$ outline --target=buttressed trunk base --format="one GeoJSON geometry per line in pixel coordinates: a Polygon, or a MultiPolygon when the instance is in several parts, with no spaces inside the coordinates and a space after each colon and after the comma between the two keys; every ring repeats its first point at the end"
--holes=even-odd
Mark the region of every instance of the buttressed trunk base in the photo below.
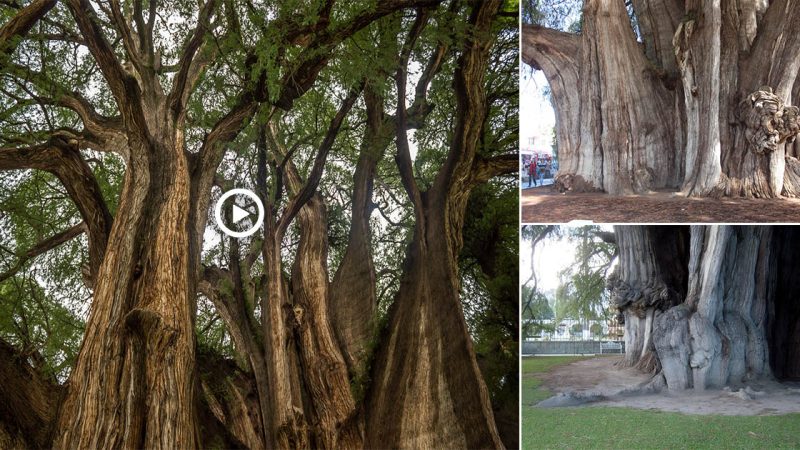
{"type": "Polygon", "coordinates": [[[562,192],[601,191],[614,195],[650,192],[659,189],[678,191],[687,196],[737,196],[770,198],[800,195],[800,170],[794,143],[798,134],[798,82],[800,39],[800,4],[795,0],[756,2],[709,0],[632,1],[638,36],[635,32],[624,1],[584,0],[580,34],[568,33],[533,25],[523,24],[522,49],[523,61],[544,73],[550,85],[555,109],[560,168],[554,186],[562,192]]]}
{"type": "Polygon", "coordinates": [[[800,260],[788,250],[799,243],[800,231],[793,227],[741,226],[696,226],[671,229],[664,227],[621,226],[616,229],[620,250],[620,264],[609,282],[613,301],[625,319],[627,352],[625,362],[653,373],[662,373],[668,389],[703,389],[742,384],[759,378],[797,379],[800,374],[797,345],[800,335],[800,309],[792,300],[800,291],[795,277],[800,269],[800,260]],[[661,269],[669,267],[676,276],[666,277],[661,269]]]}

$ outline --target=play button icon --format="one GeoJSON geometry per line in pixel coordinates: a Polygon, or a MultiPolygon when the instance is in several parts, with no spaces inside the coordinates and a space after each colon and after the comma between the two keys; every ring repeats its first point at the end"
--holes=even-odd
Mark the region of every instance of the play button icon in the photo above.
{"type": "Polygon", "coordinates": [[[246,189],[237,188],[224,193],[217,202],[215,208],[215,217],[217,224],[222,232],[229,236],[236,238],[247,237],[255,233],[262,224],[264,219],[264,208],[262,202],[256,194],[246,189]],[[239,223],[253,215],[251,209],[253,202],[258,210],[256,221],[251,221],[251,227],[243,230],[234,230],[229,227],[223,219],[222,212],[224,206],[229,199],[232,203],[230,207],[232,215],[231,219],[234,225],[239,223]]]}
{"type": "Polygon", "coordinates": [[[233,220],[236,224],[237,223],[243,219],[250,216],[250,212],[247,211],[241,208],[234,204],[235,205],[232,205],[233,220]]]}

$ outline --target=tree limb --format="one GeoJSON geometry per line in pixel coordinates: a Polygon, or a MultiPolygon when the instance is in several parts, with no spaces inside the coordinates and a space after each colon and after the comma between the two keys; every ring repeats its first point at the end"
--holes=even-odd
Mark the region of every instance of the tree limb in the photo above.
{"type": "Polygon", "coordinates": [[[126,19],[123,15],[120,7],[119,0],[109,0],[112,18],[116,29],[122,38],[122,42],[129,60],[140,74],[144,72],[144,63],[142,59],[141,49],[139,41],[134,39],[133,33],[126,19]]]}
{"type": "Polygon", "coordinates": [[[577,71],[577,61],[579,56],[580,42],[580,37],[574,34],[559,31],[536,25],[523,24],[521,32],[522,36],[522,61],[535,69],[544,71],[549,81],[557,77],[559,72],[568,70],[577,71]]]}
{"type": "Polygon", "coordinates": [[[102,196],[102,192],[90,168],[76,149],[59,138],[53,138],[46,143],[24,148],[0,148],[0,171],[6,170],[35,169],[47,171],[58,177],[78,209],[87,227],[89,234],[89,246],[90,266],[92,278],[96,275],[104,255],[113,219],[102,196]]]}
{"type": "Polygon", "coordinates": [[[81,222],[38,243],[23,253],[19,254],[17,262],[9,269],[4,272],[0,273],[0,282],[1,282],[13,276],[21,270],[28,261],[71,240],[76,237],[82,234],[86,231],[85,223],[81,222]]]}
{"type": "Polygon", "coordinates": [[[0,61],[4,60],[6,56],[11,54],[16,48],[19,42],[17,38],[25,36],[35,24],[49,12],[56,4],[58,0],[35,0],[25,7],[19,10],[16,15],[6,22],[0,29],[0,61]]]}
{"type": "Polygon", "coordinates": [[[472,175],[472,179],[470,184],[475,185],[483,183],[497,176],[514,173],[519,169],[519,154],[505,154],[489,158],[477,157],[473,165],[472,175]]]}
{"type": "Polygon", "coordinates": [[[216,0],[208,0],[200,11],[197,26],[194,31],[191,38],[184,49],[178,65],[178,71],[175,76],[172,89],[169,95],[168,104],[175,117],[179,116],[182,112],[185,105],[187,83],[191,88],[191,84],[186,82],[191,78],[190,75],[196,53],[203,43],[217,4],[216,0]]]}
{"type": "Polygon", "coordinates": [[[67,0],[67,4],[82,34],[86,40],[88,47],[105,79],[109,86],[128,129],[135,132],[145,140],[149,140],[149,132],[144,115],[141,103],[141,90],[135,78],[130,74],[126,73],[119,62],[115,53],[107,41],[98,22],[97,14],[89,0],[67,0]]]}
{"type": "Polygon", "coordinates": [[[436,176],[433,189],[441,198],[448,198],[455,193],[460,202],[466,203],[470,178],[482,133],[486,110],[486,99],[484,81],[489,51],[495,39],[490,32],[500,6],[501,1],[486,1],[475,4],[469,22],[472,28],[458,61],[454,75],[453,85],[456,101],[455,125],[454,132],[447,158],[436,176]]]}
{"type": "Polygon", "coordinates": [[[300,190],[289,202],[279,220],[277,230],[278,236],[282,236],[295,216],[305,204],[309,201],[316,191],[322,176],[327,157],[339,132],[341,125],[363,90],[364,84],[360,83],[357,88],[351,90],[348,96],[343,102],[330,124],[316,155],[312,168],[306,181],[300,190]]]}
{"type": "Polygon", "coordinates": [[[414,207],[418,226],[422,226],[424,222],[421,217],[423,204],[421,193],[413,173],[413,164],[411,159],[408,138],[408,120],[406,106],[406,91],[408,64],[413,47],[428,22],[428,10],[418,8],[415,20],[404,43],[396,75],[397,102],[396,113],[396,140],[397,152],[395,156],[395,161],[399,171],[402,183],[414,207]]]}

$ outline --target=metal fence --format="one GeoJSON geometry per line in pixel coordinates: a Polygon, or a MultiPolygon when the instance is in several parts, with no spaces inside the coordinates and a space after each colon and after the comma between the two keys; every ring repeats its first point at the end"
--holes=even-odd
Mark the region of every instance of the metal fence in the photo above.
{"type": "Polygon", "coordinates": [[[576,354],[574,355],[589,354],[624,353],[624,341],[524,341],[522,347],[522,355],[533,355],[576,354]]]}

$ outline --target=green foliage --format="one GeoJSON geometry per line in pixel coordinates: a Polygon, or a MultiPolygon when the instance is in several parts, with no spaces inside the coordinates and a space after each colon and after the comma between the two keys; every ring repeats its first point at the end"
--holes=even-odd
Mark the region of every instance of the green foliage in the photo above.
{"type": "Polygon", "coordinates": [[[224,323],[217,314],[212,304],[206,299],[202,297],[198,299],[198,306],[196,322],[196,335],[198,352],[207,354],[211,354],[231,358],[239,356],[240,360],[238,361],[241,365],[246,367],[247,362],[241,359],[240,355],[235,352],[233,343],[224,323]]]}
{"type": "MultiPolygon", "coordinates": [[[[546,313],[550,308],[549,301],[545,298],[543,293],[539,291],[535,272],[531,266],[532,276],[522,283],[521,295],[521,315],[530,319],[542,319],[546,317],[538,317],[537,314],[546,313]],[[542,311],[543,302],[547,303],[547,309],[542,311]]],[[[523,241],[522,247],[531,251],[531,263],[533,263],[533,256],[537,249],[541,248],[542,242],[550,238],[555,239],[559,238],[562,232],[560,228],[555,226],[541,225],[525,225],[520,228],[520,234],[523,241]]]]}
{"type": "Polygon", "coordinates": [[[527,23],[536,24],[565,31],[576,32],[580,31],[581,11],[583,4],[583,0],[522,0],[522,22],[527,23]]]}
{"type": "Polygon", "coordinates": [[[555,323],[545,323],[546,320],[554,319],[555,315],[548,299],[545,295],[538,291],[533,293],[531,286],[522,286],[522,299],[530,299],[529,306],[522,311],[522,337],[526,338],[539,336],[543,333],[553,333],[555,330],[555,323]]]}
{"type": "Polygon", "coordinates": [[[459,259],[462,273],[462,303],[483,374],[493,400],[503,402],[516,398],[517,362],[519,336],[517,323],[519,315],[518,302],[518,288],[519,284],[518,259],[517,189],[513,178],[499,182],[482,185],[473,190],[468,205],[463,233],[464,245],[459,259]]]}
{"type": "Polygon", "coordinates": [[[34,278],[12,277],[0,283],[0,338],[21,350],[21,354],[26,355],[35,367],[45,375],[55,380],[64,381],[68,375],[75,360],[83,332],[84,323],[75,313],[47,294],[34,278]]]}
{"type": "Polygon", "coordinates": [[[604,241],[597,236],[601,229],[597,226],[570,228],[566,239],[576,244],[576,256],[575,263],[569,266],[560,273],[561,282],[556,292],[556,317],[589,320],[607,319],[607,292],[605,288],[605,282],[607,274],[612,265],[616,252],[615,245],[604,241]]]}

